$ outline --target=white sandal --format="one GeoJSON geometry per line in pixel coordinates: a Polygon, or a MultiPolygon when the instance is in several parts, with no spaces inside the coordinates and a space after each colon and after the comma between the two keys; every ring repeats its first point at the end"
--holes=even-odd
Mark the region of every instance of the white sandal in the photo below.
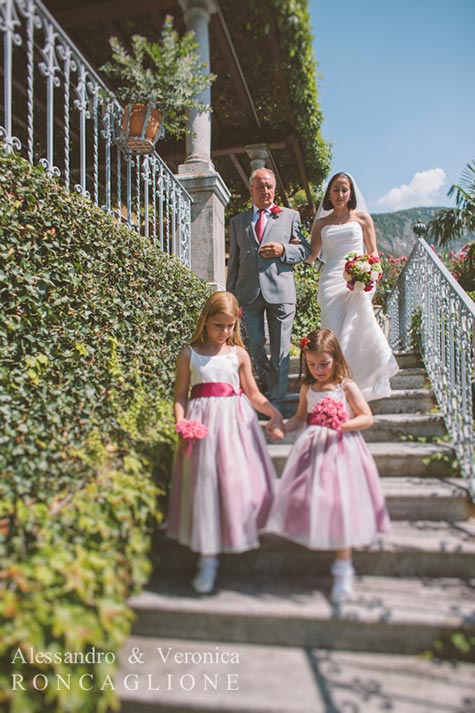
{"type": "Polygon", "coordinates": [[[201,556],[199,561],[197,573],[192,581],[192,586],[195,592],[201,594],[205,594],[209,593],[213,590],[216,578],[218,563],[217,557],[211,556],[201,556]]]}
{"type": "Polygon", "coordinates": [[[332,564],[331,572],[334,577],[333,585],[330,597],[333,603],[338,604],[351,599],[353,595],[353,584],[355,571],[350,560],[337,560],[332,564]]]}

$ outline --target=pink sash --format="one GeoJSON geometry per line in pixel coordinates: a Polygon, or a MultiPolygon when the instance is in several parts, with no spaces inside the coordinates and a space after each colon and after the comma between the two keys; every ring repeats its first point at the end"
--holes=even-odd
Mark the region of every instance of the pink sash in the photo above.
{"type": "Polygon", "coordinates": [[[222,396],[232,396],[236,395],[238,396],[242,394],[242,390],[240,389],[236,390],[231,384],[224,382],[204,382],[193,386],[191,391],[190,398],[191,399],[203,397],[222,396]]]}

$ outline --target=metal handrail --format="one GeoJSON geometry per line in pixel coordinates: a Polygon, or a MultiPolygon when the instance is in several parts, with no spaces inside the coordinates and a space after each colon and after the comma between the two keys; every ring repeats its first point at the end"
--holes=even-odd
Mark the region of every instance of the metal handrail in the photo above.
{"type": "Polygon", "coordinates": [[[475,304],[452,276],[435,252],[423,238],[419,238],[387,301],[386,308],[390,322],[389,341],[392,349],[407,349],[411,347],[411,329],[416,327],[415,320],[420,319],[421,354],[438,404],[440,408],[457,457],[471,495],[475,500],[475,430],[474,425],[475,347],[475,304]]]}
{"type": "Polygon", "coordinates": [[[115,129],[122,119],[123,109],[102,80],[40,0],[0,0],[0,34],[3,44],[3,117],[0,121],[0,143],[7,152],[20,151],[32,164],[40,163],[48,174],[58,177],[69,190],[74,190],[93,201],[122,223],[127,224],[167,253],[175,255],[184,265],[191,266],[191,197],[156,152],[143,156],[125,155],[114,143],[115,129]]]}

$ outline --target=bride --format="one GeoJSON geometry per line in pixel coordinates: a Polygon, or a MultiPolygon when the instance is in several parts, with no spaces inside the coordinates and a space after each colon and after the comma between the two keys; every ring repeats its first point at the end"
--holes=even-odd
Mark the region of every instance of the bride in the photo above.
{"type": "Polygon", "coordinates": [[[398,370],[398,366],[383,332],[376,319],[371,301],[375,292],[352,291],[347,288],[343,273],[347,255],[352,252],[359,254],[367,253],[378,257],[374,225],[371,217],[367,211],[364,199],[355,181],[349,174],[340,172],[334,175],[330,180],[312,228],[311,239],[312,255],[306,260],[311,263],[321,254],[324,264],[320,275],[318,301],[321,311],[321,327],[332,330],[335,334],[352,371],[352,375],[367,401],[387,397],[391,392],[389,380],[398,370]]]}

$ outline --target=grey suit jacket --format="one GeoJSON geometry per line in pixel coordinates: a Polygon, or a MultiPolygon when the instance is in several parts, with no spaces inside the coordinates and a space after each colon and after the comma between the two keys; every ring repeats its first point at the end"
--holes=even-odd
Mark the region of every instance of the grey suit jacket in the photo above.
{"type": "Polygon", "coordinates": [[[310,247],[302,235],[299,212],[283,207],[280,213],[271,214],[267,221],[261,245],[270,242],[278,242],[284,245],[284,254],[281,258],[265,259],[258,254],[260,245],[255,235],[252,219],[252,209],[239,214],[230,220],[230,248],[226,289],[234,294],[242,306],[255,301],[261,292],[265,301],[271,304],[296,303],[296,293],[292,266],[305,260],[310,253],[310,247]],[[300,244],[289,244],[292,238],[298,239],[300,244]]]}

